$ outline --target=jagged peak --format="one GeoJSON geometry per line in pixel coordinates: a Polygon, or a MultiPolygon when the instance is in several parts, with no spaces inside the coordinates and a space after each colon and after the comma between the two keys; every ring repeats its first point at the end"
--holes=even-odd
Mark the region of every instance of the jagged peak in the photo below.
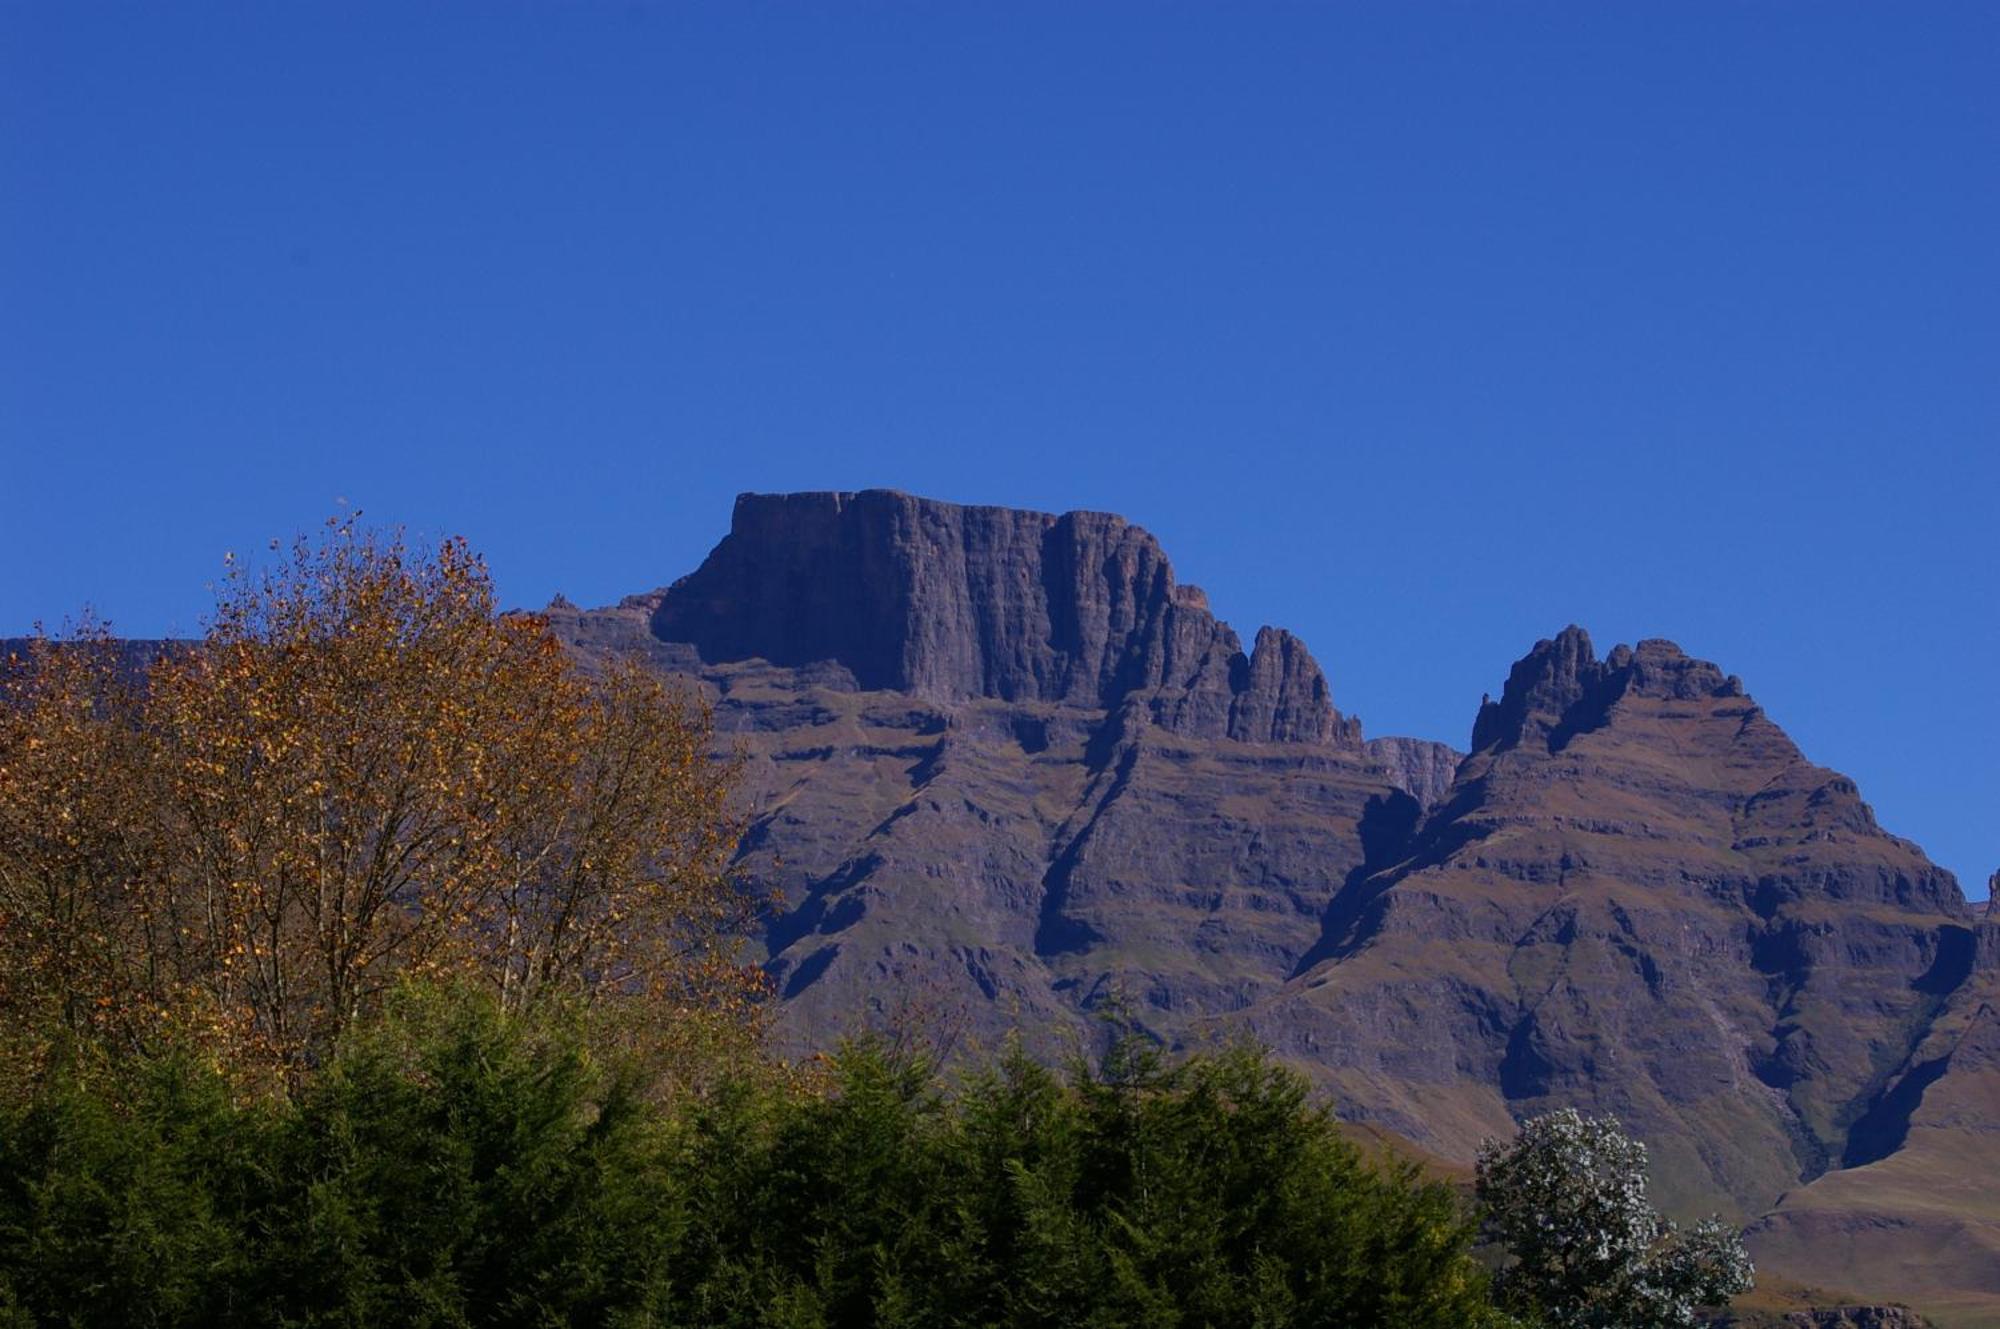
{"type": "Polygon", "coordinates": [[[1362,740],[1358,720],[1340,715],[1332,706],[1330,689],[1322,670],[1302,640],[1287,630],[1268,626],[1259,627],[1251,652],[1230,682],[1235,696],[1229,717],[1228,736],[1245,742],[1285,741],[1358,743],[1362,740]]]}
{"type": "Polygon", "coordinates": [[[1512,665],[1499,700],[1483,697],[1470,742],[1473,751],[1509,748],[1548,734],[1560,725],[1564,716],[1600,682],[1607,667],[1597,659],[1589,634],[1581,626],[1570,624],[1553,637],[1538,640],[1528,653],[1512,665]]]}
{"type": "Polygon", "coordinates": [[[1605,660],[1608,670],[1630,672],[1628,690],[1636,694],[1686,700],[1708,697],[1745,695],[1740,677],[1727,674],[1713,663],[1687,655],[1676,643],[1665,639],[1645,639],[1629,651],[1621,645],[1605,660]]]}
{"type": "Polygon", "coordinates": [[[1472,751],[1501,750],[1540,740],[1559,748],[1570,736],[1601,724],[1613,703],[1625,694],[1680,700],[1745,695],[1741,680],[1710,662],[1690,656],[1677,644],[1664,638],[1645,638],[1633,646],[1618,644],[1600,662],[1586,630],[1572,623],[1553,637],[1542,639],[1512,667],[1499,700],[1484,697],[1473,728],[1472,751]]]}

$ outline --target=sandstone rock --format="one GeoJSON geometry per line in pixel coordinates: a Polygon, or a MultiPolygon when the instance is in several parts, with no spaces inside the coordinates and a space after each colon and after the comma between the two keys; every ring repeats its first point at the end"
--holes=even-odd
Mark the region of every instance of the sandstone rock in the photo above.
{"type": "Polygon", "coordinates": [[[2000,1324],[2000,1194],[1992,1180],[2000,1171],[2000,926],[1988,913],[1975,927],[1954,935],[1944,981],[1928,982],[1936,1008],[1919,1027],[1912,1048],[1885,1077],[1882,1090],[1850,1129],[1845,1166],[1787,1194],[1748,1233],[1748,1243],[1759,1265],[1793,1278],[1869,1289],[1917,1304],[1948,1323],[2000,1324]]]}
{"type": "Polygon", "coordinates": [[[1384,768],[1391,784],[1414,797],[1426,812],[1444,797],[1465,754],[1441,742],[1403,737],[1385,737],[1365,741],[1363,747],[1368,756],[1384,768]]]}
{"type": "Polygon", "coordinates": [[[1896,1306],[1845,1306],[1786,1313],[1783,1323],[1802,1329],[1927,1329],[1929,1322],[1908,1307],[1896,1306]]]}
{"type": "Polygon", "coordinates": [[[1234,631],[1213,617],[1197,588],[1180,586],[1156,541],[1144,530],[1110,514],[1074,512],[1059,516],[989,507],[967,507],[879,491],[741,496],[729,534],[698,569],[659,595],[650,625],[657,640],[690,644],[708,665],[758,658],[789,667],[830,659],[851,670],[860,688],[902,691],[936,701],[1044,702],[1111,711],[1139,696],[1162,727],[1192,735],[1261,741],[1358,743],[1359,727],[1334,710],[1322,671],[1295,637],[1267,628],[1246,657],[1234,631]]]}
{"type": "Polygon", "coordinates": [[[1731,1312],[1713,1316],[1704,1322],[1722,1329],[1930,1329],[1931,1322],[1905,1305],[1837,1305],[1774,1312],[1752,1313],[1731,1312]]]}

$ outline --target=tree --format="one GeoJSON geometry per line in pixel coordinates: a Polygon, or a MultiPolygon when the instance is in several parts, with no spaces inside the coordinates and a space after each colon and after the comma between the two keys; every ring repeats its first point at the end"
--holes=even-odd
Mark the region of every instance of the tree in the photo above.
{"type": "Polygon", "coordinates": [[[131,886],[149,877],[154,840],[131,810],[150,799],[140,784],[151,775],[147,739],[137,722],[137,697],[117,643],[94,621],[85,621],[67,642],[36,639],[27,657],[9,660],[0,678],[0,1011],[7,1066],[33,1061],[50,1029],[127,1037],[151,1019],[145,968],[146,926],[141,911],[128,907],[131,886]]]}
{"type": "Polygon", "coordinates": [[[633,664],[588,676],[537,617],[497,614],[485,565],[456,539],[428,555],[340,520],[256,572],[233,562],[205,637],[151,661],[138,680],[101,630],[64,641],[40,640],[10,672],[0,713],[0,942],[21,977],[1,996],[17,1015],[139,1046],[169,1022],[292,1073],[309,1064],[400,976],[478,976],[513,1010],[550,996],[643,998],[655,1011],[743,1011],[759,979],[730,960],[730,941],[752,904],[726,870],[737,832],[728,804],[732,770],[713,759],[710,715],[633,664]]]}
{"type": "Polygon", "coordinates": [[[1541,1316],[1552,1329],[1665,1329],[1696,1324],[1696,1308],[1721,1303],[1751,1286],[1753,1270],[1737,1232],[1712,1218],[1683,1233],[1660,1215],[1648,1201],[1645,1146],[1623,1133],[1615,1116],[1593,1118],[1565,1109],[1527,1121],[1512,1143],[1489,1142],[1480,1152],[1476,1184],[1489,1235],[1506,1247],[1512,1259],[1495,1277],[1496,1292],[1511,1309],[1541,1316]]]}
{"type": "Polygon", "coordinates": [[[678,1322],[708,1325],[935,1326],[1398,1326],[1402,1329],[1495,1329],[1514,1322],[1492,1309],[1485,1272],[1469,1254],[1473,1228],[1456,1193],[1404,1169],[1372,1169],[1294,1073],[1244,1048],[1177,1061],[1127,1057],[1098,1071],[1080,1064],[1064,1077],[1013,1049],[997,1062],[975,1062],[942,1079],[924,1062],[866,1042],[832,1056],[825,1092],[709,1100],[691,1113],[687,1311],[678,1322]]]}
{"type": "Polygon", "coordinates": [[[1450,1188],[1367,1166],[1293,1075],[1246,1051],[1065,1078],[1018,1054],[945,1078],[923,1061],[864,1044],[831,1057],[818,1083],[740,1078],[704,1095],[650,1095],[640,1066],[597,1045],[588,1008],[558,1002],[505,1011],[495,991],[407,982],[351,1025],[293,1095],[247,1095],[207,1056],[168,1054],[123,1059],[95,1075],[58,1065],[23,1103],[0,1102],[0,1326],[483,1325],[673,1325],[895,1329],[1393,1326],[1397,1329],[1501,1329],[1461,1201],[1450,1188]]]}

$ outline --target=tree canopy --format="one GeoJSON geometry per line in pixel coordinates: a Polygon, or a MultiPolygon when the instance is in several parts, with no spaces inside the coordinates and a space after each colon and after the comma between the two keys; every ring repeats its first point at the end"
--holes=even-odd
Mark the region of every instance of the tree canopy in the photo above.
{"type": "Polygon", "coordinates": [[[589,676],[535,616],[498,614],[485,566],[457,539],[426,553],[343,520],[256,568],[233,563],[206,634],[135,668],[100,628],[37,642],[6,671],[0,730],[0,1008],[16,1030],[87,1032],[127,1048],[196,1031],[241,1059],[297,1071],[402,976],[478,976],[512,1009],[550,994],[643,997],[657,1010],[741,1012],[759,984],[755,971],[734,963],[729,946],[751,903],[725,870],[736,836],[729,765],[715,761],[708,712],[634,664],[589,676]]]}
{"type": "Polygon", "coordinates": [[[30,1102],[0,1106],[0,1326],[697,1326],[976,1329],[1029,1326],[1469,1329],[1510,1323],[1490,1306],[1464,1205],[1450,1189],[1366,1164],[1294,1075],[1245,1050],[1163,1066],[1058,1073],[1011,1054],[959,1079],[874,1044],[843,1049],[812,1080],[739,1076],[699,1094],[648,1095],[639,1066],[590,1039],[580,1007],[507,1012],[493,990],[406,984],[339,1036],[326,1061],[287,1097],[243,1096],[203,1057],[168,1055],[126,1061],[108,1079],[58,1069],[30,1102]]]}
{"type": "Polygon", "coordinates": [[[1678,1329],[1695,1324],[1700,1307],[1720,1304],[1751,1286],[1752,1268],[1737,1231],[1713,1219],[1682,1232],[1648,1201],[1645,1145],[1625,1134],[1614,1117],[1589,1117],[1569,1108],[1528,1120],[1513,1141],[1489,1144],[1478,1161],[1477,1187],[1489,1233],[1510,1256],[1495,1282],[1504,1305],[1542,1318],[1552,1329],[1678,1329]]]}

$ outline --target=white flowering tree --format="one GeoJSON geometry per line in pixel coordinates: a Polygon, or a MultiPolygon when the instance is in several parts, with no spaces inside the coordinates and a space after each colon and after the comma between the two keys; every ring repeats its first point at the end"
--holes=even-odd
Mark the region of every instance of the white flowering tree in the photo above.
{"type": "Polygon", "coordinates": [[[1507,1249],[1511,1259],[1496,1275],[1495,1288],[1504,1304],[1555,1329],[1676,1329],[1697,1324],[1696,1308],[1721,1303],[1752,1285],[1753,1269],[1736,1230],[1713,1218],[1683,1232],[1661,1216],[1648,1200],[1645,1146],[1623,1133],[1615,1116],[1592,1118],[1566,1108],[1528,1121],[1512,1143],[1488,1142],[1478,1160],[1477,1187],[1489,1235],[1507,1249]]]}

